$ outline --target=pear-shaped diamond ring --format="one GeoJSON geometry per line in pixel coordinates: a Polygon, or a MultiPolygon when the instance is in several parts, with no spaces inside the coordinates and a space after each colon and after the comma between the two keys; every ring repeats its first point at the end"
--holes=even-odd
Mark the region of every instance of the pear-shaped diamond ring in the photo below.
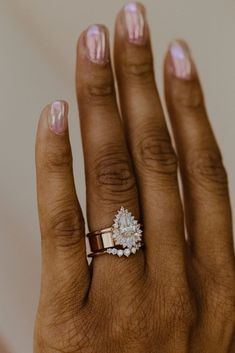
{"type": "Polygon", "coordinates": [[[112,227],[89,233],[87,236],[89,240],[91,251],[90,257],[107,253],[107,254],[116,255],[120,257],[124,256],[128,257],[129,255],[134,254],[143,246],[141,225],[134,217],[129,211],[122,206],[115,216],[114,221],[112,227]]]}

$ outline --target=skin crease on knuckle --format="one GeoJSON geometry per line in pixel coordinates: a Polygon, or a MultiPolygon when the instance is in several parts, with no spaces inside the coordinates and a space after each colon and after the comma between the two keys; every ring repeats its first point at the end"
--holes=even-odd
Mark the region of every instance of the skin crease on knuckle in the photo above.
{"type": "Polygon", "coordinates": [[[126,55],[125,52],[123,53],[122,64],[122,72],[124,76],[128,79],[129,78],[133,82],[139,83],[143,85],[148,84],[154,84],[155,79],[154,78],[153,58],[150,52],[150,48],[148,44],[142,48],[141,47],[142,51],[143,52],[139,53],[134,52],[129,55],[126,55]]]}
{"type": "Polygon", "coordinates": [[[171,175],[175,176],[177,174],[177,170],[178,164],[176,155],[171,145],[170,141],[168,137],[162,137],[156,138],[155,134],[144,134],[143,138],[139,142],[137,145],[136,158],[146,171],[147,172],[155,172],[156,174],[171,175]]]}
{"type": "Polygon", "coordinates": [[[115,92],[113,79],[111,71],[104,64],[100,73],[92,74],[90,72],[83,77],[77,87],[78,97],[84,100],[87,104],[91,104],[92,106],[97,108],[110,105],[110,103],[115,103],[115,92]]]}
{"type": "Polygon", "coordinates": [[[72,166],[73,162],[70,146],[64,145],[60,146],[60,147],[55,149],[52,144],[49,144],[48,148],[47,146],[47,151],[45,151],[46,159],[41,161],[41,169],[45,169],[47,172],[56,173],[60,176],[61,172],[68,172],[68,170],[72,170],[72,166]]]}
{"type": "MultiPolygon", "coordinates": [[[[132,259],[111,257],[107,268],[97,266],[99,260],[93,259],[89,271],[90,276],[87,292],[83,293],[78,276],[87,271],[81,268],[73,272],[73,266],[65,267],[58,277],[55,272],[62,268],[58,264],[51,275],[54,284],[47,295],[42,291],[35,328],[35,353],[200,353],[234,353],[235,331],[235,270],[231,258],[227,259],[228,265],[221,271],[213,267],[207,268],[190,254],[188,243],[185,242],[185,252],[192,257],[185,256],[185,262],[179,272],[166,270],[166,263],[171,255],[169,247],[162,263],[157,261],[152,264],[143,256],[149,252],[140,253],[146,270],[140,271],[140,263],[136,264],[137,257],[132,259]],[[148,266],[154,267],[153,271],[147,271],[148,266]]],[[[127,156],[126,149],[121,147],[119,142],[113,142],[96,149],[96,157],[91,166],[86,164],[86,177],[88,181],[88,195],[94,184],[99,200],[106,201],[111,211],[122,202],[126,204],[137,202],[132,195],[138,195],[138,187],[132,165],[127,156]]],[[[132,149],[133,162],[145,177],[145,182],[170,181],[169,185],[175,185],[178,177],[178,160],[166,127],[161,128],[143,124],[135,138],[135,145],[132,149]]],[[[220,196],[224,200],[228,192],[227,177],[219,150],[202,147],[195,144],[193,149],[188,148],[182,169],[191,183],[201,188],[203,198],[207,190],[209,197],[220,196]]],[[[65,200],[66,190],[62,190],[63,197],[52,204],[50,215],[42,225],[43,232],[56,239],[54,250],[58,247],[71,256],[70,247],[74,247],[76,255],[81,256],[78,250],[84,235],[84,224],[77,199],[69,197],[65,200]]],[[[111,75],[106,64],[95,68],[95,75],[92,74],[92,64],[84,75],[87,79],[79,82],[78,99],[85,101],[87,112],[91,106],[102,112],[107,111],[115,101],[115,91],[111,75]]],[[[178,84],[171,76],[172,90],[169,95],[171,113],[181,115],[193,111],[194,117],[201,117],[204,113],[204,104],[202,92],[197,78],[178,84]]],[[[154,87],[153,63],[149,45],[139,45],[141,55],[123,63],[122,73],[140,86],[154,87]]],[[[48,147],[48,159],[43,162],[46,170],[52,175],[56,169],[55,180],[72,170],[72,160],[70,147],[63,145],[55,151],[52,142],[48,147]]],[[[174,210],[170,209],[166,219],[170,224],[174,210]]],[[[135,16],[136,7],[132,4],[130,16],[135,16]]],[[[139,14],[133,21],[141,24],[142,20],[139,14]]],[[[172,232],[176,230],[176,223],[174,218],[172,232]]],[[[181,217],[179,222],[184,227],[181,217]]],[[[175,270],[178,263],[173,263],[175,270]]],[[[152,237],[160,235],[151,233],[152,237]]],[[[44,205],[40,205],[41,213],[44,205]]],[[[180,256],[184,255],[180,249],[180,256]]]]}
{"type": "Polygon", "coordinates": [[[171,94],[171,99],[170,101],[173,108],[175,110],[181,114],[182,111],[191,112],[205,113],[205,109],[204,98],[203,94],[197,79],[187,82],[182,86],[178,87],[178,85],[177,84],[175,88],[173,84],[173,88],[171,94]]]}
{"type": "Polygon", "coordinates": [[[205,191],[209,191],[213,190],[213,193],[218,196],[223,196],[228,194],[228,182],[227,173],[223,164],[222,156],[219,151],[206,149],[199,149],[190,153],[190,158],[186,164],[186,171],[183,173],[187,174],[191,181],[205,191]]]}
{"type": "Polygon", "coordinates": [[[77,246],[82,238],[84,233],[84,221],[80,215],[79,209],[73,206],[74,200],[68,200],[68,204],[66,208],[65,207],[66,205],[63,200],[63,206],[62,211],[59,205],[52,211],[47,225],[45,225],[46,231],[50,237],[52,233],[56,241],[59,248],[64,249],[65,253],[67,247],[77,246]],[[68,243],[68,237],[70,241],[68,243]]]}
{"type": "Polygon", "coordinates": [[[121,147],[111,144],[110,144],[103,147],[102,150],[97,153],[97,157],[93,167],[92,175],[91,176],[97,186],[97,190],[101,198],[111,202],[120,203],[120,199],[124,201],[130,201],[128,197],[133,198],[133,193],[135,196],[136,188],[135,183],[135,179],[132,173],[130,163],[126,157],[124,152],[119,148],[121,147]]]}
{"type": "Polygon", "coordinates": [[[142,84],[148,84],[148,83],[152,84],[154,83],[154,79],[153,68],[152,62],[139,62],[133,63],[133,61],[129,62],[125,62],[123,70],[126,76],[132,78],[132,80],[141,81],[142,84]]]}
{"type": "Polygon", "coordinates": [[[103,80],[102,82],[98,83],[94,81],[92,84],[88,85],[87,86],[84,96],[87,103],[92,105],[93,106],[98,107],[107,106],[111,103],[115,102],[115,97],[113,84],[111,81],[110,83],[103,80]]]}

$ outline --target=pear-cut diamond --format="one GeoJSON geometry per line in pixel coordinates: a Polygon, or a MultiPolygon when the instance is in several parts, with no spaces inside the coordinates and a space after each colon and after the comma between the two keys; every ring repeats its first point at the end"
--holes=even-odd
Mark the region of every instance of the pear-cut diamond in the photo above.
{"type": "MultiPolygon", "coordinates": [[[[142,232],[140,228],[140,224],[138,224],[138,221],[134,219],[134,215],[133,217],[130,211],[129,213],[128,210],[123,208],[122,206],[115,217],[113,227],[113,239],[115,243],[115,245],[121,245],[124,249],[127,248],[131,250],[133,247],[138,249],[141,245],[142,232]]],[[[129,250],[128,253],[129,255],[129,250]]]]}

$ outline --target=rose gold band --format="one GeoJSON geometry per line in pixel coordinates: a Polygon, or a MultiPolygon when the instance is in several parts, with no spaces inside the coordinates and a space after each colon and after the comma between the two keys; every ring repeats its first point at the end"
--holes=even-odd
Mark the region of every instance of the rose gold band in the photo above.
{"type": "Polygon", "coordinates": [[[111,226],[110,228],[106,228],[102,230],[98,231],[92,232],[88,234],[87,235],[89,242],[91,251],[94,252],[98,252],[105,249],[115,246],[114,241],[112,237],[112,233],[113,229],[111,226]]]}
{"type": "MultiPolygon", "coordinates": [[[[87,256],[92,257],[104,254],[106,249],[112,248],[116,245],[112,236],[113,232],[113,227],[109,227],[98,231],[91,232],[87,234],[87,239],[88,237],[91,253],[87,256]]],[[[142,246],[143,246],[144,242],[141,242],[142,246]]]]}

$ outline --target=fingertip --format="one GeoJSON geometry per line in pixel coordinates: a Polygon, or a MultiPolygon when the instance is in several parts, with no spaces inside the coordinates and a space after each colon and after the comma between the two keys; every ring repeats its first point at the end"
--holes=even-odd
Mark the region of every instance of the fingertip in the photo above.
{"type": "Polygon", "coordinates": [[[101,65],[105,65],[109,63],[110,56],[109,33],[108,29],[105,25],[101,24],[92,24],[85,30],[81,34],[78,39],[77,44],[77,59],[83,59],[84,63],[96,64],[101,65]]]}
{"type": "Polygon", "coordinates": [[[197,77],[197,73],[195,64],[192,55],[190,48],[186,41],[179,39],[175,39],[170,42],[165,58],[165,73],[178,79],[182,81],[190,81],[197,77]]]}
{"type": "Polygon", "coordinates": [[[126,2],[120,9],[117,14],[116,19],[116,20],[119,19],[124,16],[126,12],[133,12],[131,13],[141,12],[145,17],[146,13],[146,8],[141,2],[135,1],[128,1],[130,2],[126,2]]]}
{"type": "Polygon", "coordinates": [[[191,51],[187,42],[181,39],[177,39],[172,41],[169,46],[165,58],[164,73],[165,95],[166,101],[170,115],[171,121],[186,115],[185,111],[191,114],[200,113],[205,114],[205,107],[203,90],[194,60],[191,51]]]}
{"type": "Polygon", "coordinates": [[[191,50],[189,45],[186,40],[185,40],[181,38],[175,38],[171,40],[168,47],[169,49],[170,50],[172,46],[177,45],[181,46],[182,47],[190,53],[191,53],[191,50]]]}
{"type": "Polygon", "coordinates": [[[116,99],[115,92],[113,72],[111,63],[110,52],[109,33],[107,28],[102,24],[96,24],[88,27],[81,35],[78,41],[76,72],[76,89],[78,106],[80,113],[80,117],[83,116],[85,111],[86,111],[85,115],[89,114],[88,111],[98,105],[101,106],[105,106],[111,102],[112,106],[116,99]]]}
{"type": "Polygon", "coordinates": [[[68,130],[68,120],[69,104],[64,100],[56,100],[45,106],[40,115],[38,126],[38,132],[42,131],[43,133],[48,132],[57,135],[64,135],[68,130]]]}
{"type": "Polygon", "coordinates": [[[149,32],[148,23],[146,15],[146,10],[143,4],[136,2],[128,2],[121,8],[117,15],[115,25],[116,30],[115,31],[116,35],[121,38],[125,41],[125,40],[131,44],[142,46],[149,42],[149,32]]]}
{"type": "Polygon", "coordinates": [[[69,106],[67,102],[63,100],[56,100],[51,103],[45,106],[42,111],[39,118],[36,137],[35,150],[36,165],[38,165],[42,170],[47,164],[48,159],[52,159],[52,155],[58,160],[63,158],[62,154],[65,154],[64,151],[69,151],[66,154],[70,160],[71,149],[68,132],[68,114],[69,106]]]}

